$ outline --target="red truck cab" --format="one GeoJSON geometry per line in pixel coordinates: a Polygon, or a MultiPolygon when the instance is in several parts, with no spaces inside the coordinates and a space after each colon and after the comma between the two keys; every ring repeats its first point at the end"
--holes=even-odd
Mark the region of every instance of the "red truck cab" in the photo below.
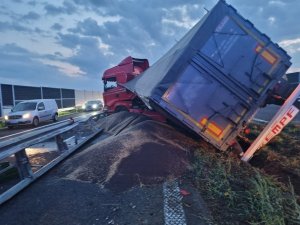
{"type": "Polygon", "coordinates": [[[138,108],[142,106],[143,104],[139,98],[133,93],[119,84],[124,84],[140,74],[144,71],[149,67],[149,63],[147,59],[139,59],[129,56],[123,60],[116,66],[106,70],[103,75],[102,79],[104,84],[104,90],[103,94],[104,104],[106,109],[109,113],[113,112],[126,111],[132,111],[132,109],[138,108]]]}

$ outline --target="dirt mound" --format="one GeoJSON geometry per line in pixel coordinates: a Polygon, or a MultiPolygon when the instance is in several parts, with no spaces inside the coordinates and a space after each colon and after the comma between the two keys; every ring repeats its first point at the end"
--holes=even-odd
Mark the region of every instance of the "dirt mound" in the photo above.
{"type": "Polygon", "coordinates": [[[114,191],[122,191],[137,185],[149,185],[158,183],[170,178],[176,177],[182,175],[189,168],[189,164],[188,160],[189,152],[196,144],[192,139],[188,138],[167,125],[151,120],[146,117],[126,112],[122,112],[105,118],[100,122],[106,133],[110,133],[112,135],[104,140],[93,145],[66,162],[61,171],[61,175],[69,179],[95,183],[102,185],[114,191]]]}

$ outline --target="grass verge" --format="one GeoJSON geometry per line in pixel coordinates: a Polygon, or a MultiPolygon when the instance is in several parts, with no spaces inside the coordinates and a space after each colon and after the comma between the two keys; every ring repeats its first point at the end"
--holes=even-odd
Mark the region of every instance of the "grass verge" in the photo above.
{"type": "Polygon", "coordinates": [[[0,129],[5,127],[5,122],[4,121],[0,121],[0,129]]]}
{"type": "Polygon", "coordinates": [[[63,111],[59,111],[58,114],[59,117],[64,116],[70,115],[75,113],[82,112],[82,110],[75,108],[72,109],[63,111]]]}
{"type": "Polygon", "coordinates": [[[247,164],[223,154],[209,151],[206,149],[198,149],[195,154],[193,174],[196,186],[202,194],[212,213],[216,224],[265,224],[267,225],[300,224],[300,208],[297,202],[297,197],[291,184],[285,186],[272,177],[265,174],[259,170],[247,164]]]}

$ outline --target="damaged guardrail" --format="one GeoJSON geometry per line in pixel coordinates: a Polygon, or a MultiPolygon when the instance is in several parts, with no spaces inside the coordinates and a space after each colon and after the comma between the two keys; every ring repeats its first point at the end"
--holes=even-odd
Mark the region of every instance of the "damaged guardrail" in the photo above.
{"type": "Polygon", "coordinates": [[[65,126],[69,125],[74,122],[77,122],[87,117],[89,117],[94,114],[92,113],[86,115],[75,117],[74,118],[61,121],[51,124],[21,132],[3,137],[0,138],[0,147],[1,151],[2,149],[11,145],[15,145],[15,144],[28,138],[32,138],[34,136],[39,136],[57,129],[59,129],[65,126]]]}
{"type": "Polygon", "coordinates": [[[95,113],[85,117],[78,117],[75,119],[43,128],[41,128],[34,132],[29,132],[24,135],[19,136],[14,144],[12,139],[6,140],[0,143],[1,150],[0,155],[0,162],[7,165],[3,168],[0,167],[0,177],[4,173],[13,168],[16,168],[20,180],[11,187],[7,188],[7,190],[0,194],[0,205],[11,198],[48,171],[84,144],[103,130],[95,126],[97,120],[104,115],[101,113],[95,113]],[[35,165],[30,162],[26,149],[39,143],[42,143],[50,139],[56,143],[58,156],[48,162],[44,165],[35,165]],[[8,163],[4,160],[10,161],[8,163]]]}

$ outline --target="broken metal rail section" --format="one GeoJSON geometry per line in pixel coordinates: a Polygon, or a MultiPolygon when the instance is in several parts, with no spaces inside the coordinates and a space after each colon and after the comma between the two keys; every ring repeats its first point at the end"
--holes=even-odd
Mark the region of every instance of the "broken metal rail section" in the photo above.
{"type": "Polygon", "coordinates": [[[24,142],[27,139],[31,139],[35,136],[40,136],[56,129],[59,129],[65,126],[69,125],[74,122],[77,122],[85,118],[90,116],[94,114],[87,114],[87,115],[76,117],[72,119],[62,120],[64,121],[56,122],[55,124],[51,124],[39,127],[25,131],[10,135],[3,137],[0,138],[0,147],[1,151],[2,149],[11,145],[15,145],[20,142],[24,142]]]}
{"type": "Polygon", "coordinates": [[[22,135],[17,139],[15,144],[12,144],[13,140],[10,139],[0,143],[0,162],[11,156],[15,158],[15,165],[12,165],[0,171],[0,175],[12,167],[16,167],[19,175],[20,181],[0,195],[0,205],[11,198],[26,187],[48,171],[72,153],[92,138],[104,130],[96,128],[95,121],[102,117],[103,113],[99,113],[89,114],[90,115],[76,118],[76,120],[68,121],[43,128],[41,128],[33,132],[22,135]],[[59,155],[54,159],[45,165],[41,166],[38,170],[34,171],[32,169],[33,165],[30,162],[25,149],[37,143],[39,143],[55,138],[59,155]],[[88,129],[88,135],[83,135],[81,128],[88,129]],[[64,138],[66,132],[74,135],[68,138],[64,138]],[[72,145],[67,144],[71,139],[74,140],[72,145]]]}

